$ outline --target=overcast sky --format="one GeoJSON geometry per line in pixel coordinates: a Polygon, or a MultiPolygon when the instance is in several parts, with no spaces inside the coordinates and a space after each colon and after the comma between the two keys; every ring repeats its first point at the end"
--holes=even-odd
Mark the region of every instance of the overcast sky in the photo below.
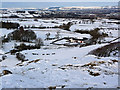
{"type": "Polygon", "coordinates": [[[5,2],[116,2],[120,1],[120,0],[0,0],[0,1],[5,2]]]}

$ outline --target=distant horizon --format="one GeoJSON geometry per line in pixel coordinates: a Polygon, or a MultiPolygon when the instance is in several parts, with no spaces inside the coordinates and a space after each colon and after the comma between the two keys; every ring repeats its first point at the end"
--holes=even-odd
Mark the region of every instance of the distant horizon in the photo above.
{"type": "MultiPolygon", "coordinates": [[[[16,3],[19,3],[20,2],[34,3],[30,1],[30,2],[27,1],[20,1],[16,3]]],[[[101,1],[101,2],[108,2],[108,3],[111,2],[112,3],[111,1],[101,1]]],[[[9,2],[9,1],[1,1],[1,3],[4,3],[4,2],[9,2]]],[[[120,1],[114,1],[113,3],[116,2],[117,3],[120,2],[120,1]]],[[[92,2],[97,2],[97,3],[100,3],[98,1],[92,1],[92,2]]],[[[46,2],[46,1],[42,1],[42,2],[46,2]]],[[[65,1],[61,1],[61,2],[65,2],[65,1]]],[[[70,1],[65,3],[69,3],[70,1]]],[[[81,1],[77,1],[77,2],[81,2],[81,1]]],[[[90,2],[91,3],[90,1],[86,3],[89,3],[90,2]]],[[[53,1],[51,1],[52,3],[53,1]]],[[[86,2],[85,0],[84,2],[86,2]]],[[[10,1],[11,2],[11,1],[10,1]]],[[[35,1],[34,1],[35,2],[35,1]]],[[[60,2],[60,1],[59,1],[60,2]]]]}
{"type": "Polygon", "coordinates": [[[97,7],[112,6],[118,6],[118,3],[116,2],[2,2],[2,8],[41,8],[56,7],[97,7]]]}
{"type": "Polygon", "coordinates": [[[32,1],[34,0],[28,0],[30,1],[26,0],[1,0],[1,2],[119,2],[120,0],[36,0],[32,1]]]}

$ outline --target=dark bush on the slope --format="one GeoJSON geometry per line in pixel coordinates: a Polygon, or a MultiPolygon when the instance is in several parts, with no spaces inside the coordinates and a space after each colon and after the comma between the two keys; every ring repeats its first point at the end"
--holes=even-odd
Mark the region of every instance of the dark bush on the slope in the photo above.
{"type": "Polygon", "coordinates": [[[16,15],[13,15],[9,16],[9,18],[18,18],[20,17],[16,15]]]}
{"type": "Polygon", "coordinates": [[[39,20],[35,18],[34,21],[38,21],[39,20]]]}
{"type": "Polygon", "coordinates": [[[111,43],[107,45],[94,50],[88,53],[89,54],[95,55],[100,57],[104,57],[115,56],[117,57],[120,56],[119,54],[120,50],[120,42],[113,42],[115,43],[111,43]]]}
{"type": "Polygon", "coordinates": [[[25,56],[21,53],[17,53],[16,56],[17,59],[21,61],[25,61],[25,56]]]}
{"type": "Polygon", "coordinates": [[[98,39],[100,37],[107,37],[109,35],[105,33],[99,33],[100,28],[99,30],[99,28],[94,28],[96,29],[88,31],[86,30],[76,30],[75,32],[83,34],[90,34],[93,38],[98,39]]]}
{"type": "Polygon", "coordinates": [[[61,25],[58,27],[65,30],[69,30],[72,24],[72,22],[68,22],[69,23],[61,25]]]}
{"type": "MultiPolygon", "coordinates": [[[[94,44],[98,42],[96,41],[101,38],[108,37],[108,34],[104,33],[100,33],[99,30],[101,29],[97,28],[93,29],[95,30],[89,30],[91,31],[85,30],[76,30],[75,32],[83,34],[90,34],[92,36],[90,40],[89,40],[92,45],[94,42],[94,44]]],[[[99,43],[101,43],[100,40],[99,43]]]]}
{"type": "Polygon", "coordinates": [[[20,52],[22,50],[14,49],[12,50],[10,50],[11,55],[15,55],[16,52],[20,52]]]}
{"type": "Polygon", "coordinates": [[[6,22],[0,22],[0,28],[4,28],[11,29],[17,29],[20,25],[18,23],[6,22]]]}
{"type": "Polygon", "coordinates": [[[2,43],[9,42],[9,39],[8,38],[4,38],[2,41],[2,43]]]}
{"type": "Polygon", "coordinates": [[[15,47],[16,48],[10,51],[11,54],[16,54],[14,53],[19,52],[25,50],[38,49],[42,48],[41,47],[40,45],[27,45],[23,43],[21,44],[20,45],[15,47]]]}
{"type": "Polygon", "coordinates": [[[2,56],[2,60],[4,60],[8,57],[5,55],[4,55],[2,56]]]}
{"type": "Polygon", "coordinates": [[[40,44],[39,46],[35,45],[26,45],[23,43],[24,44],[20,44],[20,46],[16,46],[15,48],[19,50],[25,50],[30,49],[28,50],[33,49],[40,49],[40,44]]]}
{"type": "Polygon", "coordinates": [[[11,33],[9,33],[7,39],[10,40],[15,40],[19,41],[28,42],[32,40],[35,40],[36,39],[36,35],[34,31],[30,30],[24,30],[23,27],[19,27],[21,28],[18,30],[16,30],[11,33]]]}

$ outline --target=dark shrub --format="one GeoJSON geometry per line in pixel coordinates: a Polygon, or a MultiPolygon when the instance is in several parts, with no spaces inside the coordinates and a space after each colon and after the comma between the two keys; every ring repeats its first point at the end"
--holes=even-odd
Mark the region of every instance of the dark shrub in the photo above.
{"type": "Polygon", "coordinates": [[[112,55],[113,56],[117,56],[118,57],[119,56],[120,48],[120,42],[113,42],[115,43],[111,43],[107,45],[94,50],[88,53],[89,54],[95,55],[101,57],[108,57],[112,55]]]}
{"type": "Polygon", "coordinates": [[[19,27],[20,25],[18,23],[6,22],[0,22],[0,28],[4,28],[11,29],[15,29],[19,27]]]}
{"type": "Polygon", "coordinates": [[[25,56],[21,53],[17,53],[16,56],[17,59],[21,61],[25,61],[25,56]]]}
{"type": "Polygon", "coordinates": [[[24,30],[23,27],[20,27],[20,29],[12,32],[13,33],[9,33],[7,38],[10,40],[15,40],[28,42],[32,40],[35,40],[36,38],[36,33],[35,35],[34,31],[30,30],[24,30]]]}
{"type": "Polygon", "coordinates": [[[72,24],[72,22],[68,22],[69,23],[61,25],[58,27],[65,30],[69,30],[72,24]]]}

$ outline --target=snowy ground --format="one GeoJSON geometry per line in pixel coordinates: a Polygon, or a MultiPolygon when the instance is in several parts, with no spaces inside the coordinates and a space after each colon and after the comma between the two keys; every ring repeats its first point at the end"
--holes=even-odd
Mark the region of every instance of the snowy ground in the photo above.
{"type": "MultiPolygon", "coordinates": [[[[3,70],[8,70],[12,72],[12,74],[5,75],[0,77],[0,80],[2,80],[1,84],[2,88],[45,88],[52,87],[63,88],[61,87],[68,88],[87,88],[91,87],[102,88],[117,88],[118,86],[118,63],[113,61],[113,60],[117,60],[118,62],[118,57],[99,57],[92,55],[87,55],[89,52],[100,47],[108,44],[108,43],[92,45],[84,47],[69,47],[61,45],[60,46],[56,45],[50,44],[53,40],[45,40],[46,38],[46,33],[50,33],[50,38],[54,38],[57,32],[59,31],[60,33],[60,38],[67,37],[75,37],[79,39],[85,37],[89,38],[92,37],[88,34],[81,34],[73,32],[75,29],[84,30],[90,30],[94,28],[100,27],[103,28],[103,27],[107,28],[103,30],[101,29],[101,32],[105,32],[107,33],[112,32],[108,35],[110,36],[104,39],[110,41],[118,37],[118,26],[114,23],[111,25],[107,23],[102,25],[102,21],[111,22],[109,21],[114,21],[105,19],[101,20],[96,20],[94,24],[81,24],[77,23],[71,26],[70,31],[63,30],[58,28],[50,28],[42,29],[34,28],[30,29],[32,30],[36,33],[37,37],[42,38],[44,42],[44,46],[41,47],[41,49],[27,50],[21,51],[21,53],[25,55],[26,59],[28,59],[29,60],[24,62],[18,61],[18,60],[15,55],[11,55],[10,53],[4,54],[8,52],[14,48],[14,44],[20,44],[21,42],[12,41],[4,44],[2,49],[1,47],[0,52],[0,59],[2,59],[2,55],[6,54],[7,58],[6,59],[0,62],[0,72],[1,74],[3,70]],[[113,25],[117,30],[109,30],[108,28],[112,27],[113,25]],[[96,65],[94,66],[85,66],[85,65],[91,63],[96,65]],[[99,75],[96,76],[91,73],[95,73],[99,75]]],[[[3,21],[7,21],[8,20],[12,22],[16,22],[20,23],[21,26],[28,25],[33,25],[33,24],[37,26],[41,25],[49,27],[52,27],[58,25],[58,26],[63,24],[69,22],[69,20],[65,19],[58,19],[50,20],[40,19],[37,21],[32,20],[34,19],[27,19],[27,21],[23,21],[21,22],[17,19],[3,19],[3,21]],[[54,21],[57,23],[52,23],[50,22],[54,21]]],[[[14,30],[0,29],[0,36],[4,36],[13,31],[14,30]]],[[[74,20],[74,19],[71,21],[78,22],[82,20],[74,20]]],[[[28,44],[33,44],[31,43],[25,43],[28,44]]]]}

